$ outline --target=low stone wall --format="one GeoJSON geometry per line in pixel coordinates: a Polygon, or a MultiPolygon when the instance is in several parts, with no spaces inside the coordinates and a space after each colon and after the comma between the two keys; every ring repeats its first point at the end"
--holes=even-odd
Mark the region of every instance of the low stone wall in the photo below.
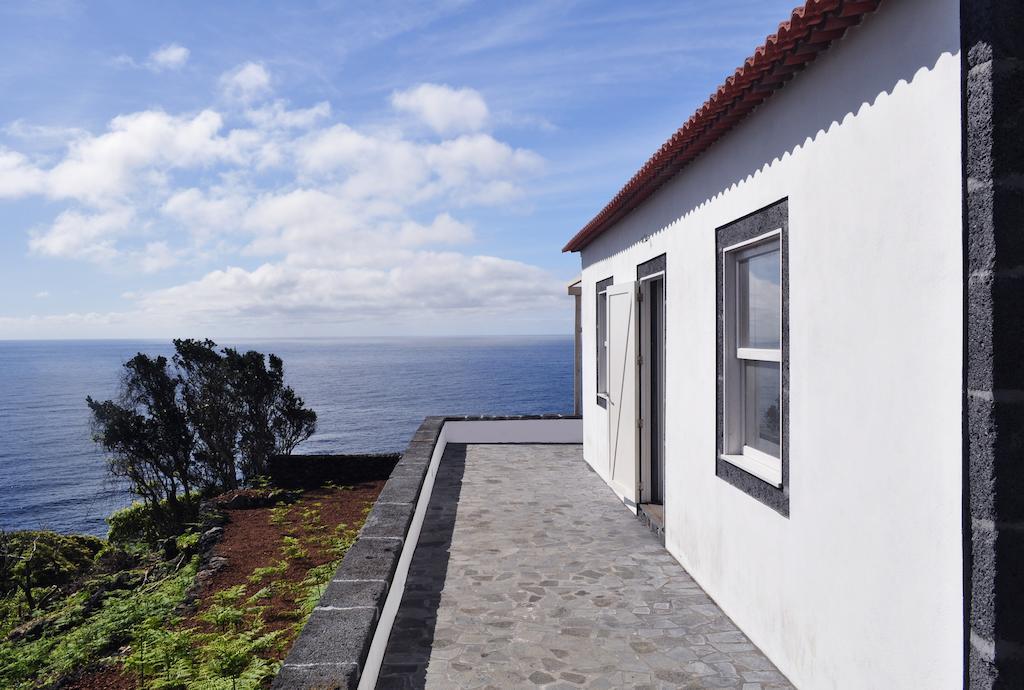
{"type": "Polygon", "coordinates": [[[395,465],[356,542],[346,555],[286,659],[272,686],[276,690],[322,688],[356,688],[396,569],[444,418],[431,417],[424,420],[400,460],[395,465]]]}
{"type": "Polygon", "coordinates": [[[388,454],[362,454],[302,455],[274,456],[269,460],[269,475],[274,485],[284,488],[306,488],[314,486],[321,486],[329,482],[342,483],[357,483],[367,481],[383,480],[388,478],[401,457],[397,452],[388,454]]]}
{"type": "Polygon", "coordinates": [[[388,596],[404,553],[403,567],[407,568],[416,544],[408,533],[418,509],[425,512],[425,506],[419,506],[437,443],[446,422],[479,421],[518,421],[575,419],[579,416],[475,416],[429,417],[424,420],[394,467],[355,544],[347,553],[286,659],[272,686],[272,690],[296,690],[358,688],[371,649],[385,642],[404,585],[404,568],[397,581],[395,595],[390,602],[388,596]],[[382,643],[373,640],[386,603],[389,609],[380,633],[382,643]]]}

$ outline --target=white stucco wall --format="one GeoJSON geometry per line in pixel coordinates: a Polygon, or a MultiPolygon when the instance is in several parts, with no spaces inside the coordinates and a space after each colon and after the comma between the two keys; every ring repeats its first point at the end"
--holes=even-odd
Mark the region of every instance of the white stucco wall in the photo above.
{"type": "Polygon", "coordinates": [[[638,209],[583,250],[584,455],[599,474],[607,477],[607,417],[595,401],[595,282],[613,275],[616,282],[636,280],[636,265],[665,252],[667,256],[666,542],[670,551],[737,623],[800,688],[953,688],[962,686],[961,433],[962,289],[959,18],[957,0],[889,1],[638,209]],[[787,519],[716,476],[716,353],[715,228],[789,197],[790,515],[787,519]]]}

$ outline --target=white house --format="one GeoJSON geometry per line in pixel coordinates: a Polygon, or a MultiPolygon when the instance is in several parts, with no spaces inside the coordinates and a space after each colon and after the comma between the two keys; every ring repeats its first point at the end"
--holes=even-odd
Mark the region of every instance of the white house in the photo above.
{"type": "Polygon", "coordinates": [[[1024,107],[1024,13],[1018,0],[809,0],[756,51],[565,247],[581,256],[581,396],[585,459],[629,507],[662,528],[667,549],[795,684],[807,688],[1024,688],[1024,366],[1024,132],[1019,128],[1024,107]]]}

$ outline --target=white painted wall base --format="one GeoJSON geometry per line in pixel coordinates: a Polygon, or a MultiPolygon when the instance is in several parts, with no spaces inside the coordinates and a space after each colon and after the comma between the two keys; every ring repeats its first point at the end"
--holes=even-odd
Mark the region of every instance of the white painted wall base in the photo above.
{"type": "Polygon", "coordinates": [[[444,429],[448,443],[582,443],[583,433],[583,419],[560,419],[489,420],[469,421],[449,421],[445,423],[444,429]]]}

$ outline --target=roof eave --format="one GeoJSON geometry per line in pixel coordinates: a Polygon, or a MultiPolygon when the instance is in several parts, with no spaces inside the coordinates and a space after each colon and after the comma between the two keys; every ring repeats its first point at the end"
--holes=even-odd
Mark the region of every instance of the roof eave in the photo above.
{"type": "Polygon", "coordinates": [[[849,28],[859,23],[865,15],[876,10],[882,0],[806,0],[805,5],[795,8],[789,21],[781,23],[778,32],[771,35],[659,149],[600,212],[571,238],[563,248],[563,252],[579,251],[645,201],[670,179],[688,165],[777,91],[799,71],[843,36],[849,28]]]}

